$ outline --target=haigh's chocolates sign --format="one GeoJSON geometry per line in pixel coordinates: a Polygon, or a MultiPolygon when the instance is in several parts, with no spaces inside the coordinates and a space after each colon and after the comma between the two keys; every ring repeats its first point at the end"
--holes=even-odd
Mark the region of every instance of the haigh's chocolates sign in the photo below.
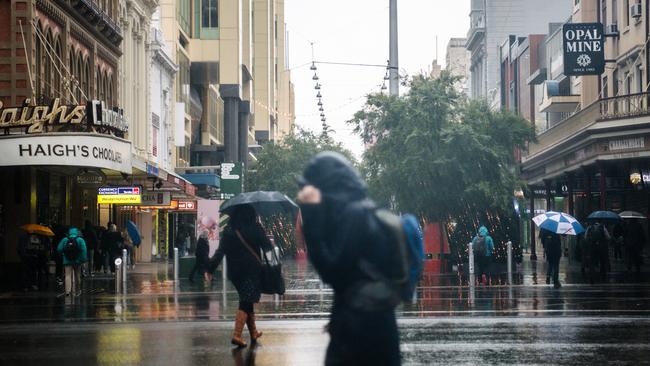
{"type": "Polygon", "coordinates": [[[90,101],[85,105],[62,105],[59,98],[55,98],[50,105],[32,105],[30,99],[26,99],[22,107],[5,107],[0,100],[0,130],[7,132],[14,129],[24,129],[27,134],[47,132],[52,132],[60,130],[71,131],[87,131],[96,130],[96,132],[113,134],[121,138],[128,129],[128,125],[121,113],[105,108],[100,101],[90,101]]]}
{"type": "Polygon", "coordinates": [[[563,50],[564,74],[568,76],[593,75],[601,75],[604,71],[605,62],[604,53],[604,35],[602,23],[567,23],[563,25],[563,50]]]}

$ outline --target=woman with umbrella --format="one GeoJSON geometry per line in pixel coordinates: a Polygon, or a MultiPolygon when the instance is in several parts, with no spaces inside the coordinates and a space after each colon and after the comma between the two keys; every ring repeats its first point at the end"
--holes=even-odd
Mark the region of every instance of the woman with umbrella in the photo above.
{"type": "Polygon", "coordinates": [[[254,304],[259,302],[261,294],[261,281],[262,265],[259,255],[261,247],[272,246],[261,225],[257,220],[257,214],[252,205],[245,204],[236,206],[229,212],[230,218],[229,222],[225,229],[218,249],[211,260],[211,271],[218,267],[225,255],[228,261],[227,272],[228,277],[235,287],[239,297],[239,308],[236,314],[234,330],[231,343],[239,347],[245,347],[246,343],[241,337],[244,325],[247,325],[250,335],[251,342],[255,343],[262,333],[257,331],[255,321],[254,304]]]}

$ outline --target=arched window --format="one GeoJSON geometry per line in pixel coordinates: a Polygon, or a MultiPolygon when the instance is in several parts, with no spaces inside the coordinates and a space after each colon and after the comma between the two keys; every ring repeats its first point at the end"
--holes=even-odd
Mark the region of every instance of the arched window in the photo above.
{"type": "Polygon", "coordinates": [[[107,93],[107,102],[106,102],[108,107],[111,108],[114,106],[113,93],[113,88],[114,82],[113,84],[113,79],[112,75],[111,75],[108,80],[107,93]]]}
{"type": "Polygon", "coordinates": [[[92,72],[89,60],[89,57],[86,57],[84,70],[85,87],[84,91],[89,99],[92,99],[91,88],[92,72]]]}
{"type": "Polygon", "coordinates": [[[68,95],[68,102],[72,103],[74,98],[73,98],[75,91],[75,79],[74,74],[75,76],[74,69],[75,69],[74,65],[76,64],[73,50],[71,49],[68,56],[68,71],[67,75],[69,82],[67,88],[66,95],[68,95]]]}
{"type": "Polygon", "coordinates": [[[107,106],[110,106],[110,102],[109,97],[110,99],[109,84],[109,79],[107,74],[105,70],[102,76],[104,89],[103,94],[104,100],[107,106]]]}
{"type": "MultiPolygon", "coordinates": [[[[63,97],[61,81],[61,74],[57,71],[55,71],[54,76],[54,87],[55,91],[54,93],[54,97],[63,97]]],[[[58,60],[63,60],[62,50],[61,45],[59,39],[59,37],[57,37],[55,43],[55,51],[57,58],[55,62],[60,65],[58,60]]],[[[62,69],[61,72],[63,72],[62,69]]]]}
{"type": "Polygon", "coordinates": [[[101,101],[101,92],[102,88],[101,83],[101,76],[100,69],[101,68],[97,67],[95,73],[95,92],[94,94],[95,98],[101,101]]]}
{"type": "MultiPolygon", "coordinates": [[[[43,46],[41,41],[38,35],[35,35],[35,42],[36,62],[34,75],[35,79],[35,94],[37,97],[41,95],[42,89],[41,84],[43,80],[42,69],[43,65],[42,61],[43,53],[43,46]]],[[[40,20],[37,25],[37,32],[40,32],[42,30],[40,20]]]]}
{"type": "MultiPolygon", "coordinates": [[[[83,57],[80,57],[80,81],[81,85],[82,97],[84,99],[82,94],[88,95],[87,91],[88,85],[87,81],[86,64],[86,60],[82,61],[81,58],[83,57]]],[[[84,102],[85,100],[80,99],[79,102],[84,102]]]]}
{"type": "Polygon", "coordinates": [[[105,101],[106,96],[105,93],[105,81],[104,76],[100,71],[99,78],[100,82],[99,83],[99,100],[101,101],[105,101]]]}
{"type": "Polygon", "coordinates": [[[44,78],[45,83],[44,87],[45,93],[43,93],[49,97],[52,97],[54,93],[53,82],[53,61],[49,55],[51,52],[53,41],[51,32],[48,28],[46,38],[46,49],[44,63],[45,67],[44,78]]]}
{"type": "Polygon", "coordinates": [[[77,103],[81,103],[82,95],[81,90],[83,90],[84,85],[83,87],[82,64],[82,56],[81,52],[78,52],[75,58],[75,76],[79,83],[77,89],[76,87],[75,94],[77,99],[77,103]]]}

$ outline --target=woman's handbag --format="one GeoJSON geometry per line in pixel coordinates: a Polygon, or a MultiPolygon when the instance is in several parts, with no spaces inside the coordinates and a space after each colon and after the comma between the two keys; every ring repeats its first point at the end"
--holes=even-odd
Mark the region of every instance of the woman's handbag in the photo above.
{"type": "Polygon", "coordinates": [[[270,245],[266,248],[260,248],[260,254],[256,253],[243,237],[239,231],[236,231],[236,234],[240,240],[244,245],[258,261],[262,267],[261,280],[261,292],[267,294],[274,294],[283,295],[285,292],[285,286],[284,279],[282,275],[281,263],[275,246],[270,245]]]}

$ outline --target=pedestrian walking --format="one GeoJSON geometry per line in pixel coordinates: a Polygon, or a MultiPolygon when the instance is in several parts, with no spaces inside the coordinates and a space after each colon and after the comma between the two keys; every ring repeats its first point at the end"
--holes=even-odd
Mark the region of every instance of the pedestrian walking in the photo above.
{"type": "Polygon", "coordinates": [[[124,265],[128,265],[128,268],[133,269],[135,268],[135,247],[130,237],[126,228],[121,231],[122,244],[122,248],[127,250],[127,263],[124,263],[124,265]]]}
{"type": "Polygon", "coordinates": [[[235,320],[235,326],[232,337],[231,343],[239,347],[246,347],[246,343],[241,336],[245,324],[249,331],[251,343],[255,343],[262,336],[262,332],[257,331],[255,321],[254,304],[259,302],[261,294],[261,284],[262,266],[258,256],[262,247],[267,247],[271,245],[261,225],[257,219],[257,215],[253,207],[249,205],[242,205],[233,210],[232,214],[223,234],[219,247],[210,261],[210,272],[214,271],[219,265],[225,256],[228,262],[227,269],[228,278],[236,288],[239,298],[239,306],[235,320]]]}
{"type": "Polygon", "coordinates": [[[599,222],[593,222],[588,227],[585,234],[586,247],[584,260],[586,265],[589,269],[590,282],[593,284],[596,272],[596,267],[598,267],[601,280],[605,280],[609,266],[609,242],[611,241],[611,237],[605,225],[599,222]]]}
{"type": "Polygon", "coordinates": [[[194,283],[194,277],[197,272],[202,276],[207,283],[208,277],[205,275],[210,273],[209,269],[210,263],[208,233],[207,231],[203,231],[199,236],[196,249],[195,256],[195,263],[189,275],[189,281],[194,283]]]}
{"type": "Polygon", "coordinates": [[[643,227],[639,219],[633,219],[628,222],[625,234],[625,246],[626,264],[628,272],[630,272],[634,266],[637,274],[641,273],[640,272],[642,261],[642,250],[646,240],[643,227]]]}
{"type": "Polygon", "coordinates": [[[84,240],[81,236],[80,230],[71,226],[66,237],[62,239],[58,245],[57,251],[62,255],[65,277],[64,291],[66,296],[70,296],[71,294],[78,296],[81,290],[81,272],[82,266],[87,260],[87,248],[84,240]]]}
{"type": "Polygon", "coordinates": [[[84,224],[84,228],[82,232],[84,240],[86,244],[88,256],[88,261],[85,265],[87,273],[91,276],[93,276],[95,270],[94,266],[95,262],[95,252],[98,248],[99,244],[99,240],[95,228],[89,220],[86,220],[84,224]]]}
{"type": "Polygon", "coordinates": [[[553,278],[553,284],[555,288],[560,288],[561,286],[559,279],[559,264],[562,254],[562,245],[560,235],[551,231],[542,228],[540,231],[540,237],[545,250],[548,265],[547,274],[547,284],[550,284],[550,279],[553,278]]]}
{"type": "Polygon", "coordinates": [[[114,260],[121,256],[121,250],[123,246],[123,239],[121,233],[118,232],[117,227],[114,223],[109,223],[108,227],[108,231],[102,236],[102,249],[104,253],[104,272],[106,273],[107,269],[110,268],[111,273],[115,273],[115,265],[114,260]]]}
{"type": "Polygon", "coordinates": [[[37,289],[36,282],[36,253],[30,249],[32,235],[22,232],[19,234],[17,250],[20,260],[20,275],[21,285],[24,291],[27,291],[31,289],[35,290],[37,289]]]}
{"type": "Polygon", "coordinates": [[[492,256],[494,249],[494,243],[492,238],[489,234],[488,230],[485,226],[481,226],[478,231],[477,235],[472,239],[473,249],[476,266],[476,271],[478,282],[484,284],[491,284],[491,276],[492,256]]]}
{"type": "Polygon", "coordinates": [[[613,255],[615,260],[619,260],[623,258],[623,254],[622,253],[624,245],[624,239],[625,231],[624,226],[622,222],[617,222],[613,227],[612,233],[613,255]]]}
{"type": "Polygon", "coordinates": [[[324,282],[334,289],[334,301],[327,330],[331,336],[326,355],[325,365],[400,365],[399,337],[390,287],[388,280],[382,282],[376,277],[389,278],[394,266],[394,259],[391,255],[391,243],[375,213],[377,206],[367,196],[366,184],[347,159],[338,153],[324,151],[312,158],[299,180],[301,188],[297,198],[301,208],[305,241],[309,258],[324,282]],[[375,291],[358,291],[371,288],[368,284],[377,286],[375,291]],[[373,272],[379,276],[370,277],[368,272],[373,272]]]}

